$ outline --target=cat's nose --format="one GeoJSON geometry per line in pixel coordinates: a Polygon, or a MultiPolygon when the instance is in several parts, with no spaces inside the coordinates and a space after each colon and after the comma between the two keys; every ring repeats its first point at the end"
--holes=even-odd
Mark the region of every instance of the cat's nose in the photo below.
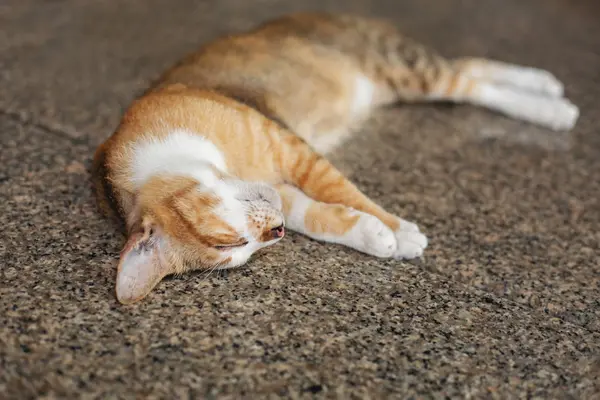
{"type": "Polygon", "coordinates": [[[281,238],[285,235],[285,229],[283,224],[280,225],[270,230],[272,238],[274,239],[281,238]]]}

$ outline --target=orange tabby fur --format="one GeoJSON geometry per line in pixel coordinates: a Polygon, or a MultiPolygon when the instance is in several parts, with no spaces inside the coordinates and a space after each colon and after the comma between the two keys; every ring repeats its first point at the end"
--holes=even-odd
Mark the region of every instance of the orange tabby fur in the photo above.
{"type": "Polygon", "coordinates": [[[245,262],[252,252],[240,253],[248,240],[254,250],[281,239],[283,215],[288,226],[317,239],[346,245],[380,257],[412,258],[420,256],[428,242],[415,225],[385,211],[362,193],[323,157],[364,121],[373,107],[400,101],[449,101],[470,102],[559,129],[574,123],[572,105],[562,98],[562,85],[544,71],[484,60],[448,60],[400,35],[393,26],[380,21],[351,16],[320,14],[295,14],[265,24],[252,31],[215,40],[168,71],[147,93],[131,105],[114,135],[98,148],[95,158],[96,185],[104,210],[112,210],[125,222],[129,239],[120,258],[116,295],[123,304],[142,299],[165,275],[197,268],[230,267],[245,262]],[[523,117],[510,107],[514,99],[528,101],[535,99],[563,117],[552,119],[541,105],[523,117]],[[190,144],[206,150],[211,159],[224,160],[223,167],[187,153],[190,144]],[[174,155],[163,160],[153,145],[157,143],[174,155]],[[140,149],[150,149],[159,161],[146,160],[140,149]],[[246,186],[246,182],[261,182],[262,187],[246,186]],[[518,81],[528,73],[537,79],[518,81]],[[278,198],[269,192],[269,188],[277,189],[278,198]],[[515,88],[496,87],[498,82],[515,88]]]}

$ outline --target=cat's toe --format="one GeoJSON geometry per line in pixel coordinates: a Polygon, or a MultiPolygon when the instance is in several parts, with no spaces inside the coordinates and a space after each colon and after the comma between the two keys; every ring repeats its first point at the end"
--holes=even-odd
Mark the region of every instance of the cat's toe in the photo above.
{"type": "Polygon", "coordinates": [[[398,259],[413,259],[421,256],[428,244],[428,241],[426,236],[418,232],[396,231],[397,248],[393,258],[398,259]]]}
{"type": "Polygon", "coordinates": [[[551,73],[545,70],[532,68],[526,70],[522,75],[523,83],[526,83],[530,85],[532,90],[540,93],[545,94],[549,97],[558,98],[562,97],[564,93],[564,85],[551,73]]]}
{"type": "Polygon", "coordinates": [[[543,97],[535,97],[523,103],[523,110],[531,110],[525,118],[545,126],[556,131],[567,131],[573,128],[579,116],[579,111],[578,107],[565,98],[555,99],[550,99],[543,97]]]}
{"type": "Polygon", "coordinates": [[[557,100],[552,108],[552,113],[550,117],[552,126],[555,130],[569,130],[573,128],[579,116],[579,111],[578,107],[566,99],[557,100]]]}
{"type": "Polygon", "coordinates": [[[403,219],[400,219],[400,225],[398,229],[399,231],[408,232],[420,232],[419,228],[418,228],[417,224],[411,222],[403,219]]]}
{"type": "Polygon", "coordinates": [[[563,105],[561,106],[562,114],[558,123],[558,129],[568,130],[573,128],[579,117],[579,108],[574,104],[567,100],[565,100],[563,105]]]}
{"type": "Polygon", "coordinates": [[[564,85],[552,74],[546,71],[540,71],[539,81],[540,91],[547,94],[552,97],[559,98],[563,96],[564,92],[564,85]]]}
{"type": "Polygon", "coordinates": [[[384,258],[392,257],[395,253],[397,249],[397,241],[393,231],[377,218],[370,215],[363,215],[359,222],[361,234],[361,245],[356,247],[360,250],[368,254],[379,257],[384,258]]]}

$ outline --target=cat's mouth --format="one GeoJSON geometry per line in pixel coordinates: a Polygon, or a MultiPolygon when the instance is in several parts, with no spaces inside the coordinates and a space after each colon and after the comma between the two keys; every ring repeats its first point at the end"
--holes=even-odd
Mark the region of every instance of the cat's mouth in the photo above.
{"type": "Polygon", "coordinates": [[[270,232],[273,239],[280,239],[284,237],[285,235],[285,231],[284,224],[282,224],[272,229],[271,228],[270,232]]]}
{"type": "Polygon", "coordinates": [[[281,224],[272,228],[268,228],[261,234],[260,241],[267,245],[275,242],[281,239],[285,236],[285,230],[284,223],[281,224]]]}

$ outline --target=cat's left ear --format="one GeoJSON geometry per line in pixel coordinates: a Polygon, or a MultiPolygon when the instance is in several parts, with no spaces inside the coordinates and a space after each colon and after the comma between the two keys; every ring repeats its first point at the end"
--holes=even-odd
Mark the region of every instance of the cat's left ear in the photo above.
{"type": "Polygon", "coordinates": [[[160,233],[148,223],[140,232],[131,233],[121,253],[118,268],[116,287],[116,294],[118,301],[124,304],[130,304],[140,300],[146,296],[165,276],[172,272],[171,267],[166,260],[164,256],[164,248],[166,242],[160,233]]]}

